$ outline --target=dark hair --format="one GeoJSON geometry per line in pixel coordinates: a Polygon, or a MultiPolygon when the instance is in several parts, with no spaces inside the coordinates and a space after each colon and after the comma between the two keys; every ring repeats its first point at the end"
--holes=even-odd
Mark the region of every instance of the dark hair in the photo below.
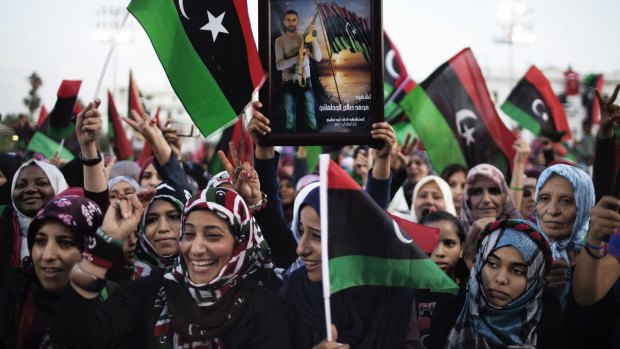
{"type": "Polygon", "coordinates": [[[299,17],[299,16],[297,12],[294,10],[290,9],[288,10],[284,13],[284,14],[282,18],[284,19],[287,16],[285,15],[294,14],[298,19],[299,17]]]}
{"type": "Polygon", "coordinates": [[[419,222],[420,224],[424,224],[442,221],[447,221],[451,223],[455,228],[457,234],[462,245],[465,240],[465,230],[461,222],[456,217],[449,213],[444,211],[435,211],[429,213],[421,218],[419,222]]]}
{"type": "Polygon", "coordinates": [[[454,174],[459,172],[463,172],[466,176],[467,172],[467,168],[462,165],[457,163],[453,163],[444,168],[444,169],[441,174],[441,178],[448,182],[449,178],[454,174]]]}

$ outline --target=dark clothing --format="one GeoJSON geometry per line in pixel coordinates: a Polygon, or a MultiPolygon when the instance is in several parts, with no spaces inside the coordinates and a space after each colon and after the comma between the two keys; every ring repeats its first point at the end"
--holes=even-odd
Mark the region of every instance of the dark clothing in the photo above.
{"type": "Polygon", "coordinates": [[[169,160],[166,164],[162,165],[158,162],[157,158],[153,158],[153,164],[156,170],[162,178],[162,182],[165,182],[175,188],[175,190],[182,192],[182,190],[187,190],[187,192],[191,194],[192,190],[187,177],[185,173],[181,164],[174,153],[172,153],[169,160]]]}
{"type": "MultiPolygon", "coordinates": [[[[173,335],[172,330],[158,337],[154,336],[155,324],[160,315],[161,305],[154,304],[162,287],[164,270],[154,269],[149,276],[121,285],[112,293],[107,301],[103,303],[95,299],[85,299],[75,292],[71,286],[67,287],[52,323],[52,337],[72,347],[97,348],[123,347],[132,348],[153,348],[169,339],[173,335]]],[[[220,338],[227,349],[244,348],[291,348],[290,344],[291,340],[286,310],[281,301],[269,290],[258,286],[253,288],[246,308],[239,321],[231,326],[220,338]]]]}
{"type": "MultiPolygon", "coordinates": [[[[465,287],[461,287],[457,296],[452,297],[448,296],[444,297],[435,307],[432,319],[432,325],[430,335],[426,342],[427,348],[432,348],[443,349],[446,344],[448,336],[458,317],[462,310],[467,292],[465,287]]],[[[556,297],[547,291],[544,291],[542,297],[542,315],[539,323],[536,329],[538,348],[566,348],[565,335],[560,305],[556,297]]]]}
{"type": "MultiPolygon", "coordinates": [[[[404,288],[373,286],[361,286],[350,288],[336,293],[330,296],[332,320],[338,331],[338,342],[349,344],[351,348],[385,349],[396,348],[402,348],[406,337],[413,304],[413,290],[404,288]]],[[[305,267],[301,267],[292,273],[282,289],[282,294],[286,301],[290,319],[295,327],[294,336],[296,349],[302,349],[311,348],[326,338],[324,309],[321,283],[309,281],[305,267]]]]}
{"type": "Polygon", "coordinates": [[[565,310],[564,318],[564,322],[568,344],[568,348],[590,348],[594,349],[601,348],[610,348],[610,343],[614,335],[615,326],[618,315],[618,310],[615,295],[613,287],[600,301],[588,306],[583,306],[577,305],[571,290],[569,294],[565,310]]]}
{"type": "Polygon", "coordinates": [[[593,173],[592,178],[595,190],[595,202],[598,202],[603,196],[612,194],[614,182],[616,175],[616,142],[615,138],[611,138],[607,139],[597,139],[593,167],[593,173]]]}

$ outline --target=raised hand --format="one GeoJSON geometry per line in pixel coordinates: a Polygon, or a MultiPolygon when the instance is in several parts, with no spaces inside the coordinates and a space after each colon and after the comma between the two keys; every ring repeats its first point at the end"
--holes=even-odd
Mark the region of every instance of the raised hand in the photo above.
{"type": "Polygon", "coordinates": [[[531,151],[530,147],[528,143],[528,142],[521,138],[518,138],[513,145],[513,149],[515,150],[515,157],[514,162],[517,163],[525,164],[531,151]]]}
{"type": "Polygon", "coordinates": [[[275,151],[273,146],[264,146],[260,145],[260,139],[270,133],[271,129],[268,125],[270,124],[270,120],[260,112],[258,110],[263,106],[258,100],[252,103],[253,110],[252,117],[248,125],[248,130],[255,144],[256,144],[255,155],[257,159],[271,159],[275,157],[275,151]]]}
{"type": "Polygon", "coordinates": [[[384,146],[375,153],[376,158],[385,159],[390,158],[395,142],[396,144],[396,136],[394,131],[392,127],[389,123],[385,122],[378,123],[373,123],[371,133],[373,139],[381,140],[384,142],[384,146]]]}
{"type": "Polygon", "coordinates": [[[134,194],[129,194],[129,195],[117,198],[116,200],[112,202],[105,215],[102,226],[102,230],[111,237],[118,240],[125,240],[135,231],[141,219],[144,208],[143,204],[138,196],[134,194]]]}
{"type": "Polygon", "coordinates": [[[102,118],[98,108],[101,102],[98,98],[93,101],[88,103],[88,105],[78,114],[76,122],[76,134],[79,142],[82,147],[87,147],[95,143],[101,131],[102,125],[102,118]]]}
{"type": "Polygon", "coordinates": [[[140,114],[135,110],[131,110],[132,118],[122,117],[122,120],[129,124],[133,129],[141,134],[145,139],[145,140],[151,144],[153,144],[156,139],[163,136],[162,132],[159,128],[156,120],[152,118],[146,113],[140,114]]]}
{"type": "Polygon", "coordinates": [[[612,196],[605,196],[591,209],[590,216],[590,224],[588,232],[588,239],[591,243],[600,244],[605,241],[609,241],[610,237],[620,225],[620,215],[617,211],[620,206],[620,200],[612,196]],[[615,210],[611,208],[616,208],[615,210]]]}
{"type": "Polygon", "coordinates": [[[234,142],[229,142],[229,149],[234,163],[230,162],[223,151],[219,150],[218,155],[224,168],[229,174],[233,182],[233,187],[242,197],[248,205],[253,205],[259,202],[262,197],[258,175],[255,169],[246,161],[245,163],[241,164],[237,155],[237,151],[234,142]]]}
{"type": "Polygon", "coordinates": [[[413,150],[417,145],[419,141],[418,137],[412,138],[410,133],[408,133],[402,145],[403,146],[397,146],[393,148],[393,152],[391,158],[391,169],[395,172],[406,168],[408,164],[410,155],[413,150]]]}
{"type": "Polygon", "coordinates": [[[172,120],[169,120],[166,124],[164,128],[161,130],[166,141],[170,146],[177,159],[181,159],[181,150],[182,144],[178,135],[177,130],[171,127],[172,120]]]}
{"type": "Polygon", "coordinates": [[[601,139],[612,138],[614,135],[614,129],[620,121],[620,106],[613,104],[617,98],[620,88],[620,84],[618,84],[609,99],[605,100],[601,95],[599,91],[595,89],[595,95],[599,103],[601,116],[598,138],[601,139]]]}

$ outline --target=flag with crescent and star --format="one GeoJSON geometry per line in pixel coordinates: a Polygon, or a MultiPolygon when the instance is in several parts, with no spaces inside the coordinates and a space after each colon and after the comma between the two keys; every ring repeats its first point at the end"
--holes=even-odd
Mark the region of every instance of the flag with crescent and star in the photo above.
{"type": "Polygon", "coordinates": [[[265,76],[252,34],[246,0],[220,0],[200,1],[166,0],[153,1],[145,0],[132,0],[127,8],[143,27],[150,39],[172,86],[188,113],[203,135],[207,136],[232,123],[243,111],[250,102],[253,94],[264,82],[265,76]]]}
{"type": "Polygon", "coordinates": [[[501,109],[521,126],[529,130],[536,135],[558,133],[564,133],[562,140],[566,140],[572,137],[565,110],[553,90],[550,83],[544,75],[536,66],[532,65],[529,69],[524,77],[518,82],[509,95],[506,101],[502,104],[501,109]]]}
{"type": "Polygon", "coordinates": [[[403,100],[400,105],[407,114],[420,139],[424,144],[434,168],[440,173],[447,165],[455,163],[470,167],[484,162],[498,167],[509,179],[515,152],[512,147],[516,139],[500,118],[490,97],[483,75],[471,50],[466,48],[435,70],[429,77],[410,92],[403,100]]]}
{"type": "Polygon", "coordinates": [[[384,54],[384,112],[385,118],[388,122],[393,123],[400,122],[403,115],[405,120],[408,124],[408,121],[402,110],[398,104],[406,94],[412,90],[416,85],[415,81],[410,77],[408,72],[399,52],[393,42],[384,30],[383,50],[384,54]]]}

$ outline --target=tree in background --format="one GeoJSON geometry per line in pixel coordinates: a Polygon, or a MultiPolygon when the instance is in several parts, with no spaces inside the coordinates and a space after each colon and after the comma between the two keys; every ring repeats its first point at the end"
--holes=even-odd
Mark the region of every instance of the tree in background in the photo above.
{"type": "Polygon", "coordinates": [[[30,118],[32,119],[34,112],[40,107],[41,101],[40,97],[37,93],[39,88],[43,85],[42,79],[41,79],[36,72],[34,72],[27,78],[31,86],[31,88],[27,95],[23,100],[24,105],[26,106],[29,111],[30,118]]]}

